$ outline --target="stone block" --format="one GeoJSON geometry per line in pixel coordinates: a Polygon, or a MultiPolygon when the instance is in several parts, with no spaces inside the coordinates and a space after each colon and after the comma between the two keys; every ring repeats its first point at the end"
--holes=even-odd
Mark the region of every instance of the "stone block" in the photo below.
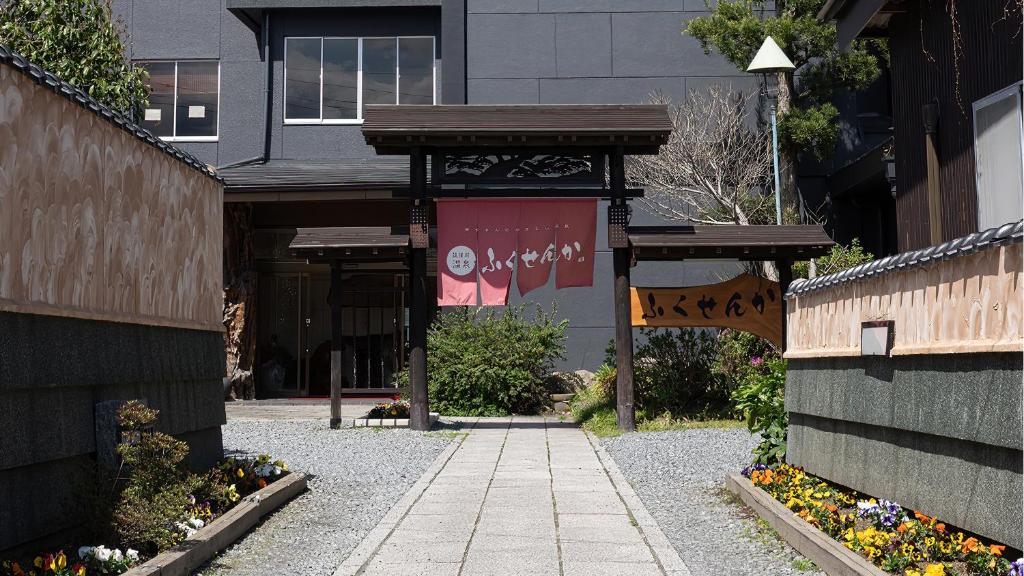
{"type": "Polygon", "coordinates": [[[1022,545],[1021,521],[1023,517],[1024,455],[1018,450],[910,431],[868,425],[856,422],[840,421],[794,413],[790,417],[789,439],[787,461],[812,473],[871,496],[893,500],[906,507],[921,511],[949,523],[1019,549],[1022,545]]]}

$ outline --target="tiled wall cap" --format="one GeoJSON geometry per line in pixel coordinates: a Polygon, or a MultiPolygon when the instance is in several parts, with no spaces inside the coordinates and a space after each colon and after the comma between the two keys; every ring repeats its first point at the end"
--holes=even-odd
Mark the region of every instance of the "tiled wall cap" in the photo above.
{"type": "Polygon", "coordinates": [[[938,245],[899,254],[856,266],[847,270],[807,280],[793,281],[787,292],[787,297],[829,287],[845,282],[867,278],[886,273],[895,269],[904,269],[921,266],[933,262],[957,257],[993,247],[1020,242],[1024,239],[1024,220],[977,232],[938,245]]]}

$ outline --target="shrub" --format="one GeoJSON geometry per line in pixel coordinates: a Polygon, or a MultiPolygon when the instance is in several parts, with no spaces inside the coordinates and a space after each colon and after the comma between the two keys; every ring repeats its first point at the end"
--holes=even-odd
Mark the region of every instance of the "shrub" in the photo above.
{"type": "MultiPolygon", "coordinates": [[[[525,318],[523,306],[497,310],[454,309],[438,316],[428,334],[428,354],[429,394],[432,407],[447,415],[484,416],[535,413],[544,405],[547,395],[545,381],[551,373],[555,359],[564,358],[567,321],[556,321],[554,311],[547,313],[538,306],[532,322],[525,318]]],[[[398,375],[399,386],[408,387],[407,370],[398,375]]]]}
{"type": "Polygon", "coordinates": [[[732,396],[736,410],[742,414],[750,431],[761,435],[761,442],[753,450],[755,457],[754,462],[762,464],[773,464],[783,461],[786,453],[786,441],[788,418],[784,405],[784,396],[786,369],[786,361],[778,358],[766,360],[755,358],[752,362],[752,369],[745,378],[742,386],[735,391],[732,396]]]}
{"type": "MultiPolygon", "coordinates": [[[[864,251],[858,238],[854,238],[848,247],[837,244],[833,246],[828,254],[815,260],[817,276],[839,272],[867,262],[874,260],[874,256],[868,252],[864,251]]],[[[809,278],[809,265],[807,260],[793,264],[793,278],[809,278]]]]}
{"type": "Polygon", "coordinates": [[[634,356],[634,380],[637,408],[652,417],[668,412],[678,417],[682,416],[715,414],[727,410],[729,402],[729,392],[723,385],[723,380],[712,371],[718,349],[718,343],[713,332],[706,330],[656,330],[646,329],[642,332],[648,339],[636,349],[634,356]]]}
{"type": "Polygon", "coordinates": [[[122,440],[117,449],[129,473],[113,516],[114,529],[120,542],[124,545],[152,555],[178,543],[182,536],[174,527],[190,504],[189,495],[202,484],[199,478],[188,473],[183,462],[188,453],[188,445],[172,436],[151,430],[159,411],[147,407],[136,401],[130,401],[119,409],[118,419],[122,432],[122,440]]]}
{"type": "Polygon", "coordinates": [[[723,329],[718,336],[718,352],[712,368],[713,373],[725,379],[725,385],[731,392],[738,388],[752,371],[757,371],[757,367],[752,361],[757,358],[764,360],[771,360],[779,357],[779,351],[769,342],[751,333],[733,329],[723,329]]]}

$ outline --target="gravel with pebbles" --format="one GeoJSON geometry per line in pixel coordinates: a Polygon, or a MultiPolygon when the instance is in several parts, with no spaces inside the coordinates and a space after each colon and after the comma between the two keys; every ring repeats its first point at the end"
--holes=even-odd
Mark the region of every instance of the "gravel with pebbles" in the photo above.
{"type": "Polygon", "coordinates": [[[230,421],[222,428],[226,452],[265,453],[285,460],[291,469],[309,474],[308,490],[271,515],[260,525],[198,572],[205,575],[243,576],[273,574],[306,575],[330,575],[452,440],[444,435],[397,430],[354,429],[330,430],[326,421],[230,421]]]}
{"type": "Polygon", "coordinates": [[[808,562],[769,531],[759,527],[749,511],[731,501],[724,489],[724,479],[727,473],[738,471],[751,462],[751,450],[757,443],[756,437],[742,429],[694,429],[696,430],[631,434],[603,440],[604,445],[641,499],[695,576],[789,575],[824,576],[808,562]]]}

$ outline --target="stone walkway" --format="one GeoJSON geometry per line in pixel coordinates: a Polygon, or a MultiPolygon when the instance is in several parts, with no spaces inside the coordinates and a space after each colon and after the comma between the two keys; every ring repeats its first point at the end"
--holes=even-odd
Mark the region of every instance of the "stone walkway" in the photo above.
{"type": "Polygon", "coordinates": [[[475,576],[500,574],[570,576],[689,576],[688,570],[603,449],[596,448],[576,425],[542,417],[468,420],[466,438],[446,451],[335,572],[335,576],[475,576]]]}

